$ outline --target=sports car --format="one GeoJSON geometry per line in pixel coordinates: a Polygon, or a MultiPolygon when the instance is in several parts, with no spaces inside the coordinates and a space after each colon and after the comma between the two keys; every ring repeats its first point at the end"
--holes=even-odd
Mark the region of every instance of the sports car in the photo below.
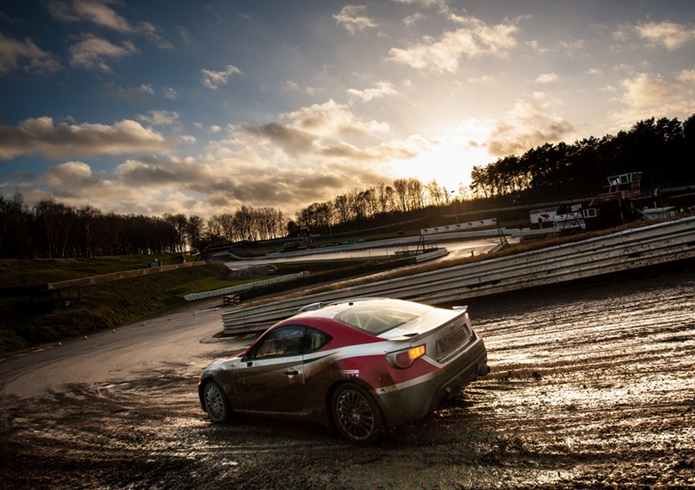
{"type": "Polygon", "coordinates": [[[295,315],[272,326],[238,357],[214,362],[206,368],[199,379],[198,388],[202,409],[213,423],[229,422],[236,413],[297,415],[333,425],[344,438],[353,443],[370,443],[378,439],[385,428],[398,427],[420,420],[435,409],[446,398],[458,394],[468,383],[489,372],[484,341],[473,329],[466,307],[440,308],[403,300],[383,298],[359,298],[349,300],[308,305],[295,315]]]}

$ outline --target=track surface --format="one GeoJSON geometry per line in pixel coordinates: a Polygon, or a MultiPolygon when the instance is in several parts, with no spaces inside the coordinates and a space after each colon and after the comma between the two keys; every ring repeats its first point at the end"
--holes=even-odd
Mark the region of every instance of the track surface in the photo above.
{"type": "Polygon", "coordinates": [[[568,285],[530,290],[470,303],[474,325],[486,340],[492,374],[472,384],[457,398],[420,423],[390,432],[375,447],[357,448],[346,444],[324,427],[292,422],[245,419],[228,426],[209,425],[197,403],[196,377],[211,360],[237,352],[253,338],[213,339],[221,324],[217,308],[191,309],[43,351],[0,362],[0,488],[301,488],[305,489],[390,488],[400,489],[521,488],[695,488],[695,269],[690,265],[677,271],[646,271],[568,285]]]}

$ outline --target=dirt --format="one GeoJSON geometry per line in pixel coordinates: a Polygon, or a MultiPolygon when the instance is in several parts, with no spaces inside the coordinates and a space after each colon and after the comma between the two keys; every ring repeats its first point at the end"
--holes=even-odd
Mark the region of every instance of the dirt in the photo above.
{"type": "MultiPolygon", "coordinates": [[[[306,423],[246,418],[227,426],[210,425],[197,403],[196,382],[202,360],[179,359],[154,373],[116,382],[74,385],[31,399],[3,396],[0,424],[0,488],[117,488],[121,489],[216,488],[350,489],[355,488],[410,489],[695,488],[695,270],[690,266],[675,270],[657,270],[522,292],[469,303],[475,326],[486,340],[492,374],[468,386],[460,395],[418,424],[388,432],[374,447],[355,447],[343,442],[330,429],[306,423]]],[[[223,345],[210,344],[209,360],[219,355],[223,345]]]]}

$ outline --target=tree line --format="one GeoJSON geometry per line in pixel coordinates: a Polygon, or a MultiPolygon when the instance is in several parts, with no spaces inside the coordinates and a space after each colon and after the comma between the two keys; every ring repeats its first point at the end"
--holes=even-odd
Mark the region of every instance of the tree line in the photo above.
{"type": "Polygon", "coordinates": [[[600,138],[590,137],[574,143],[545,144],[529,150],[520,156],[513,155],[504,157],[484,167],[474,166],[471,176],[471,191],[474,196],[485,198],[515,195],[531,198],[584,195],[593,195],[602,190],[608,176],[637,171],[643,172],[642,183],[645,187],[658,188],[695,182],[695,165],[693,158],[695,151],[695,115],[691,115],[683,124],[677,119],[662,118],[657,120],[653,118],[638,122],[629,130],[600,138]]]}
{"type": "Polygon", "coordinates": [[[19,258],[89,257],[128,254],[174,253],[243,241],[269,240],[293,234],[305,228],[322,233],[329,233],[387,223],[421,214],[428,209],[450,207],[452,202],[472,204],[489,200],[512,199],[549,199],[580,195],[594,195],[602,189],[608,176],[633,171],[643,171],[643,185],[655,187],[695,182],[695,167],[692,157],[695,152],[695,114],[683,122],[666,118],[641,120],[629,130],[600,138],[590,137],[574,143],[545,144],[529,150],[520,156],[509,155],[485,166],[474,166],[471,176],[472,182],[469,188],[448,189],[434,180],[424,183],[415,178],[396,179],[389,185],[382,183],[362,190],[354,189],[328,201],[313,203],[296,213],[294,219],[288,219],[281,211],[271,207],[256,208],[244,206],[234,212],[215,215],[206,220],[197,215],[165,214],[160,217],[106,213],[89,206],[76,208],[48,198],[29,208],[19,193],[9,198],[0,195],[0,258],[19,258]]]}
{"type": "Polygon", "coordinates": [[[271,207],[256,208],[244,206],[232,213],[215,214],[206,220],[197,215],[165,214],[161,217],[105,213],[91,206],[73,207],[49,198],[40,201],[30,209],[24,202],[22,194],[18,193],[8,199],[0,195],[0,258],[83,258],[129,254],[144,254],[179,253],[243,241],[252,242],[280,238],[304,228],[315,230],[338,228],[345,223],[368,221],[378,214],[385,215],[397,209],[406,213],[424,207],[426,189],[433,202],[449,202],[449,193],[434,181],[424,186],[418,179],[396,179],[393,186],[382,185],[362,191],[354,191],[337,197],[334,202],[313,204],[297,213],[296,220],[288,220],[281,211],[271,207]]]}

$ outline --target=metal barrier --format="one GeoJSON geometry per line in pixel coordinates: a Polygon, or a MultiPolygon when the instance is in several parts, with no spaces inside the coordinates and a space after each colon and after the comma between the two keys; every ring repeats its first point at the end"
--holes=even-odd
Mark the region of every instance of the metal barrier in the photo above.
{"type": "Polygon", "coordinates": [[[292,315],[301,307],[309,303],[367,296],[380,296],[406,299],[432,304],[464,303],[473,298],[532,287],[552,284],[691,258],[695,258],[695,216],[672,221],[654,224],[608,235],[493,259],[351,287],[277,301],[271,304],[244,307],[222,313],[224,334],[232,334],[264,330],[276,322],[292,315]]]}
{"type": "Polygon", "coordinates": [[[235,294],[239,297],[238,293],[252,289],[281,283],[291,281],[306,276],[310,273],[304,270],[303,272],[275,277],[270,279],[256,281],[252,281],[242,284],[214,290],[188,294],[182,297],[187,301],[193,301],[235,294]]]}

